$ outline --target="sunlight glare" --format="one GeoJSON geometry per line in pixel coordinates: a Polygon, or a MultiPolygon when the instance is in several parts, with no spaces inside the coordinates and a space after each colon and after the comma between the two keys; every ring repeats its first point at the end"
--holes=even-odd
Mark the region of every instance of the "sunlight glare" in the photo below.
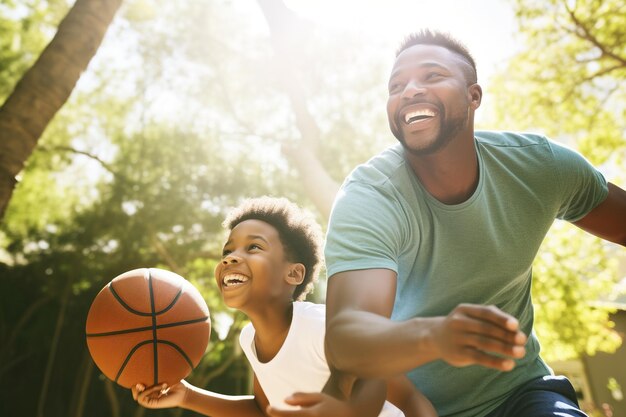
{"type": "Polygon", "coordinates": [[[462,41],[467,45],[477,61],[483,82],[492,75],[496,66],[517,52],[513,38],[516,27],[515,19],[510,4],[505,0],[479,0],[471,2],[463,0],[441,0],[428,2],[416,0],[315,0],[285,0],[286,5],[304,18],[312,20],[317,25],[331,29],[362,34],[363,38],[375,40],[388,50],[388,56],[392,56],[398,44],[407,34],[426,27],[448,32],[462,41]]]}

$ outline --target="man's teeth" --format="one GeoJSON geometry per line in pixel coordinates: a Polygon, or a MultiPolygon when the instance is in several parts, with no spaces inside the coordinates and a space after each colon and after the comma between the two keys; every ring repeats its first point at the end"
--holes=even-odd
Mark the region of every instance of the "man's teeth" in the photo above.
{"type": "Polygon", "coordinates": [[[223,280],[224,285],[227,286],[235,285],[244,283],[244,282],[248,281],[248,277],[245,276],[240,274],[229,274],[224,277],[223,280]]]}
{"type": "Polygon", "coordinates": [[[435,115],[435,114],[432,110],[428,109],[421,109],[414,111],[410,112],[405,115],[405,121],[408,125],[409,124],[428,118],[436,116],[435,115]]]}

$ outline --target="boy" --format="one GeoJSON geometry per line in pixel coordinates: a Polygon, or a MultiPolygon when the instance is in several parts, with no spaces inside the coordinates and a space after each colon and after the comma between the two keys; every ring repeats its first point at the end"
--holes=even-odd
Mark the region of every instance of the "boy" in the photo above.
{"type": "MultiPolygon", "coordinates": [[[[297,392],[321,392],[330,375],[324,352],[325,306],[302,301],[312,289],[321,263],[321,231],[319,225],[294,204],[285,199],[264,197],[246,201],[230,213],[224,223],[230,234],[223,250],[223,256],[215,271],[215,277],[225,303],[230,307],[239,309],[250,318],[251,323],[242,330],[239,342],[254,371],[254,396],[225,396],[197,388],[184,381],[169,388],[157,386],[146,389],[139,385],[133,389],[133,396],[142,405],[149,408],[182,407],[210,416],[259,416],[285,414],[284,409],[298,404],[297,392]]],[[[318,407],[327,415],[378,415],[383,399],[369,394],[368,388],[379,381],[358,381],[348,402],[342,402],[323,394],[319,396],[318,407]]],[[[426,399],[412,389],[408,395],[395,388],[404,381],[399,377],[394,380],[390,397],[407,409],[407,415],[434,416],[434,411],[426,399]]],[[[402,411],[385,401],[380,416],[403,416],[402,411]]]]}

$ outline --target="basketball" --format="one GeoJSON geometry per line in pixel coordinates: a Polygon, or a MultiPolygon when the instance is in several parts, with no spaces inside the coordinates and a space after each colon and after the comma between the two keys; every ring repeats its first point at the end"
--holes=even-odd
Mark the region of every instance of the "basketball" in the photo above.
{"type": "Polygon", "coordinates": [[[208,345],[211,327],[208,307],[199,291],[188,281],[173,272],[154,268],[143,268],[126,272],[116,277],[101,290],[92,303],[86,319],[86,340],[92,359],[105,376],[124,387],[129,388],[139,383],[148,386],[165,383],[170,386],[185,378],[198,365],[208,345]]]}

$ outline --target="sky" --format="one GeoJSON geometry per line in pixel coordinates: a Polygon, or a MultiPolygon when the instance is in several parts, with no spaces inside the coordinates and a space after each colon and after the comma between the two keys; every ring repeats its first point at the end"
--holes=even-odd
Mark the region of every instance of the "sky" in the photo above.
{"type": "MultiPolygon", "coordinates": [[[[512,7],[513,0],[339,0],[281,0],[290,9],[302,18],[313,23],[317,31],[330,33],[340,41],[342,32],[353,38],[355,34],[365,42],[372,42],[372,58],[387,66],[387,75],[393,65],[395,51],[403,37],[420,28],[429,27],[449,32],[468,46],[477,64],[479,82],[484,89],[488,88],[490,78],[507,60],[522,48],[516,38],[517,24],[512,7]]],[[[233,28],[243,24],[265,42],[268,27],[257,0],[233,0],[230,4],[240,15],[233,28]]],[[[116,44],[119,40],[107,39],[93,61],[108,62],[116,58],[128,64],[128,56],[124,51],[130,47],[116,44]]],[[[160,12],[159,0],[135,0],[127,5],[149,15],[160,12]]],[[[171,108],[180,104],[173,97],[164,95],[154,100],[161,103],[165,114],[176,114],[171,108]]],[[[82,76],[78,87],[89,86],[89,76],[82,76]]],[[[476,121],[480,121],[482,113],[478,112],[476,121]]],[[[124,39],[125,43],[132,45],[132,40],[124,39]]],[[[386,75],[383,81],[382,87],[386,85],[386,75]]],[[[210,4],[212,0],[201,0],[210,4]]]]}
{"type": "Polygon", "coordinates": [[[320,26],[343,30],[360,32],[369,37],[374,36],[389,47],[391,57],[402,37],[422,27],[429,27],[449,32],[466,44],[477,62],[479,76],[484,82],[493,74],[494,70],[520,49],[514,35],[517,27],[512,7],[512,0],[433,0],[429,1],[417,0],[285,0],[285,4],[302,17],[310,20],[320,26]]]}

